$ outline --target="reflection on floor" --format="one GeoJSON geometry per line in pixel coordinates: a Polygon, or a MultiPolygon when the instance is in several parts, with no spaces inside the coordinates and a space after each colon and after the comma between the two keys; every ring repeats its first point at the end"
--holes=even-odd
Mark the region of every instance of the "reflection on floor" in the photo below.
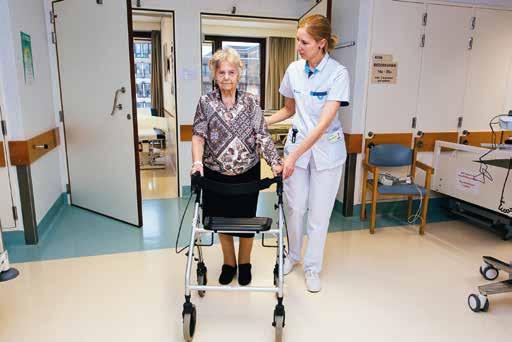
{"type": "Polygon", "coordinates": [[[141,167],[141,178],[140,176],[142,197],[143,200],[154,199],[163,199],[176,198],[178,195],[178,190],[176,174],[175,154],[171,151],[176,150],[171,145],[166,148],[161,148],[156,152],[160,154],[160,157],[148,157],[147,153],[142,153],[141,160],[144,164],[141,167]]]}
{"type": "MultiPolygon", "coordinates": [[[[508,260],[511,251],[510,242],[504,242],[491,233],[458,221],[430,223],[425,236],[419,236],[414,227],[406,226],[379,229],[375,235],[370,235],[367,230],[340,231],[329,234],[326,246],[322,293],[314,294],[306,293],[302,269],[298,266],[285,280],[286,326],[284,332],[284,342],[323,341],[413,341],[417,342],[490,341],[508,341],[512,333],[512,295],[491,296],[489,312],[481,314],[471,312],[466,303],[467,294],[475,292],[477,285],[485,283],[478,271],[482,255],[488,254],[508,260]]],[[[134,341],[173,342],[182,341],[181,313],[183,301],[185,255],[175,255],[174,249],[144,250],[153,243],[169,237],[154,228],[161,223],[167,233],[176,227],[160,221],[171,219],[173,215],[149,219],[143,230],[123,228],[128,234],[113,233],[112,229],[73,208],[62,216],[68,231],[90,230],[75,240],[88,239],[82,246],[82,253],[106,240],[113,246],[135,243],[125,237],[132,234],[138,237],[138,251],[125,253],[17,264],[21,274],[16,280],[0,284],[0,342],[134,341]],[[94,230],[107,232],[100,237],[91,236],[94,230]]],[[[193,293],[192,300],[199,310],[195,342],[239,341],[250,342],[273,341],[272,314],[276,302],[273,294],[208,292],[203,299],[193,293]]],[[[270,285],[275,251],[255,245],[253,256],[253,285],[270,285]]],[[[209,284],[216,284],[221,265],[221,252],[217,245],[204,250],[208,271],[209,284]]],[[[61,241],[71,249],[79,247],[71,241],[61,241]]],[[[334,218],[330,225],[333,229],[342,222],[334,218]]],[[[174,216],[183,207],[175,201],[174,216]]],[[[50,249],[46,241],[42,241],[42,248],[50,249]]],[[[150,210],[169,210],[166,206],[150,210]]],[[[105,248],[104,253],[112,252],[105,248]]]]}

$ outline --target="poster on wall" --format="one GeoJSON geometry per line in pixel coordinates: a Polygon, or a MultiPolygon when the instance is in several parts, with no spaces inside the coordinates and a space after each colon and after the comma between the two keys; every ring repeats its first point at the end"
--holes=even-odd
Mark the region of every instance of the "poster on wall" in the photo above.
{"type": "Polygon", "coordinates": [[[32,53],[31,39],[30,35],[20,31],[21,39],[21,43],[23,63],[24,74],[25,84],[30,85],[34,80],[34,73],[32,53]]]}
{"type": "Polygon", "coordinates": [[[397,69],[398,67],[397,62],[393,61],[393,55],[379,55],[373,55],[372,70],[372,84],[396,84],[397,80],[397,69]]]}

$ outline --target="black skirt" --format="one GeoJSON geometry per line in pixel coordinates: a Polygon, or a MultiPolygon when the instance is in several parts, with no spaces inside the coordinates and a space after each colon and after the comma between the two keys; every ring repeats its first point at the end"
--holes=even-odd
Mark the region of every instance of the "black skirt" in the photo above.
{"type": "MultiPolygon", "coordinates": [[[[202,200],[203,223],[205,217],[217,217],[240,218],[251,218],[256,216],[258,198],[259,192],[253,194],[232,196],[222,195],[209,191],[203,191],[202,200]]],[[[259,161],[256,165],[243,174],[231,176],[221,174],[206,167],[204,169],[204,177],[217,182],[229,184],[246,183],[260,180],[261,176],[259,161]]],[[[229,235],[241,237],[254,237],[253,233],[243,234],[245,233],[234,233],[229,235]]]]}

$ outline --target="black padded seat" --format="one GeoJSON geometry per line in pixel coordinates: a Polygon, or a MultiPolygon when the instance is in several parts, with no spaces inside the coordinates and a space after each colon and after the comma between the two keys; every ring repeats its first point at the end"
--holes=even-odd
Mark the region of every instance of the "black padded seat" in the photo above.
{"type": "Polygon", "coordinates": [[[209,230],[216,232],[218,231],[223,232],[238,232],[257,233],[266,231],[270,230],[272,223],[272,219],[267,217],[241,218],[209,217],[205,218],[204,229],[209,230]]]}

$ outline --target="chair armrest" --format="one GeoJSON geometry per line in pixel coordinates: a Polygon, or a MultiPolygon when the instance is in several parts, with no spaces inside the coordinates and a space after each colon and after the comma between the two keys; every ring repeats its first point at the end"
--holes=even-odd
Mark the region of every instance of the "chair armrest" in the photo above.
{"type": "Polygon", "coordinates": [[[416,161],[416,167],[421,169],[432,174],[434,173],[434,168],[426,164],[419,161],[416,161]]]}
{"type": "Polygon", "coordinates": [[[377,169],[377,167],[370,164],[364,160],[362,161],[364,169],[367,169],[365,170],[375,172],[377,169]]]}

